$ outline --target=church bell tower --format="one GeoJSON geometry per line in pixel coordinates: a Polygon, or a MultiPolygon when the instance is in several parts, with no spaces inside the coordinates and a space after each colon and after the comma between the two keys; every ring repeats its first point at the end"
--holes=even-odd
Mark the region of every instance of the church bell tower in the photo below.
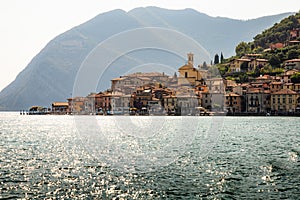
{"type": "Polygon", "coordinates": [[[192,65],[192,67],[194,63],[193,62],[193,58],[194,54],[193,53],[189,53],[187,54],[188,56],[188,65],[192,65]]]}

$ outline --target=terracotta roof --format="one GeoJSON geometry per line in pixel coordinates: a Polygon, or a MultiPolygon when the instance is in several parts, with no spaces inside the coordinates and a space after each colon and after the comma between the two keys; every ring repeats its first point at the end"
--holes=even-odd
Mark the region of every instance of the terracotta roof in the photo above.
{"type": "Polygon", "coordinates": [[[230,93],[228,94],[224,95],[227,96],[233,96],[237,97],[242,96],[235,93],[230,93]]]}
{"type": "Polygon", "coordinates": [[[67,106],[70,104],[67,102],[54,102],[53,101],[52,106],[67,106]]]}
{"type": "Polygon", "coordinates": [[[193,65],[185,64],[187,65],[184,65],[177,70],[180,70],[193,69],[193,65]]]}
{"type": "Polygon", "coordinates": [[[143,80],[152,80],[148,77],[137,77],[138,79],[143,80]]]}
{"type": "Polygon", "coordinates": [[[277,92],[272,93],[274,94],[296,94],[298,93],[289,89],[283,89],[277,92]]]}
{"type": "Polygon", "coordinates": [[[300,41],[296,40],[291,40],[293,41],[289,41],[289,43],[300,43],[300,41]]]}
{"type": "Polygon", "coordinates": [[[262,93],[262,90],[256,88],[252,88],[248,90],[247,93],[262,93]]]}
{"type": "Polygon", "coordinates": [[[289,75],[293,75],[295,73],[300,72],[296,69],[289,69],[291,70],[286,70],[284,73],[285,77],[287,75],[288,76],[289,75]]]}
{"type": "Polygon", "coordinates": [[[242,87],[246,87],[250,85],[249,83],[245,83],[241,84],[242,87]]]}
{"type": "Polygon", "coordinates": [[[280,85],[284,83],[280,82],[272,82],[269,84],[276,85],[280,85]]]}
{"type": "Polygon", "coordinates": [[[227,87],[228,86],[234,87],[237,86],[236,82],[231,80],[226,80],[227,87]]]}
{"type": "Polygon", "coordinates": [[[256,59],[257,61],[264,62],[268,62],[268,60],[266,59],[256,59]]]}
{"type": "Polygon", "coordinates": [[[240,61],[249,62],[252,60],[244,58],[241,58],[236,60],[240,61]]]}
{"type": "Polygon", "coordinates": [[[148,77],[163,76],[169,76],[167,75],[162,73],[156,72],[147,72],[143,73],[136,73],[125,75],[128,77],[148,77]]]}
{"type": "Polygon", "coordinates": [[[96,96],[96,94],[94,93],[90,94],[86,97],[91,98],[95,98],[96,96]]]}
{"type": "Polygon", "coordinates": [[[247,54],[244,56],[253,57],[257,57],[263,55],[261,54],[247,54]]]}
{"type": "Polygon", "coordinates": [[[270,48],[283,48],[284,46],[284,44],[282,43],[274,43],[276,44],[272,44],[271,43],[270,48]]]}
{"type": "Polygon", "coordinates": [[[118,81],[126,79],[124,78],[115,78],[110,81],[118,81]]]}
{"type": "Polygon", "coordinates": [[[300,62],[300,59],[290,59],[292,60],[288,60],[285,62],[300,62]]]}
{"type": "Polygon", "coordinates": [[[269,78],[262,76],[257,78],[255,79],[257,80],[265,80],[269,78]]]}

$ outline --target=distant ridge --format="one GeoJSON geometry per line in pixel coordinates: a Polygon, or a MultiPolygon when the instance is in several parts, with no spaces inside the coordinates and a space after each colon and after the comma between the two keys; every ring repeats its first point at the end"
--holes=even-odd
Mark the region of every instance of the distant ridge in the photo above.
{"type": "MultiPolygon", "coordinates": [[[[161,27],[174,29],[191,37],[200,43],[212,56],[222,51],[225,56],[233,55],[235,47],[240,41],[251,41],[253,37],[275,23],[292,14],[293,13],[286,13],[249,20],[244,21],[220,17],[212,17],[192,9],[176,10],[169,10],[156,7],[146,7],[144,8],[137,8],[127,12],[119,9],[97,15],[96,17],[59,35],[49,42],[31,61],[28,65],[16,78],[13,82],[0,92],[0,110],[15,110],[26,109],[33,105],[39,105],[49,107],[52,101],[65,101],[71,95],[75,77],[80,66],[87,54],[100,42],[115,34],[132,29],[144,27],[161,27]]],[[[100,86],[99,89],[104,89],[108,87],[110,78],[121,76],[117,71],[113,71],[106,77],[108,82],[100,86]]],[[[178,61],[173,63],[176,70],[181,63],[178,61]]],[[[142,59],[144,55],[139,55],[142,59]]]]}

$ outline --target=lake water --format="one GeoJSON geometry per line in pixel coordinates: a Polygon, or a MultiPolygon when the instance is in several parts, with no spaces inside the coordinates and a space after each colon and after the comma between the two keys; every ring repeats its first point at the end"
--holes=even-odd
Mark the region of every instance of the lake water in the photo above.
{"type": "Polygon", "coordinates": [[[151,116],[21,116],[17,113],[0,113],[0,199],[14,199],[18,198],[31,199],[53,199],[57,198],[72,199],[179,199],[277,199],[281,198],[292,199],[299,199],[300,193],[300,118],[286,117],[175,117],[151,116]]]}

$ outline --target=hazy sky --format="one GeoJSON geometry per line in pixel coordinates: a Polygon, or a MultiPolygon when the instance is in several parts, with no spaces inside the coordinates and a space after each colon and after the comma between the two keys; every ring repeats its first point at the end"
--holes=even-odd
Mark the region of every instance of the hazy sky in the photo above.
{"type": "Polygon", "coordinates": [[[207,14],[211,16],[219,16],[240,19],[251,19],[263,16],[288,12],[296,12],[300,10],[300,0],[250,0],[246,1],[240,0],[111,0],[107,1],[99,0],[87,0],[83,1],[65,0],[0,0],[0,45],[1,43],[0,53],[1,57],[0,62],[0,91],[14,80],[18,73],[22,71],[35,55],[52,39],[59,34],[65,32],[73,27],[82,23],[101,13],[119,8],[128,11],[136,7],[153,6],[172,9],[178,9],[191,8],[207,14]]]}

